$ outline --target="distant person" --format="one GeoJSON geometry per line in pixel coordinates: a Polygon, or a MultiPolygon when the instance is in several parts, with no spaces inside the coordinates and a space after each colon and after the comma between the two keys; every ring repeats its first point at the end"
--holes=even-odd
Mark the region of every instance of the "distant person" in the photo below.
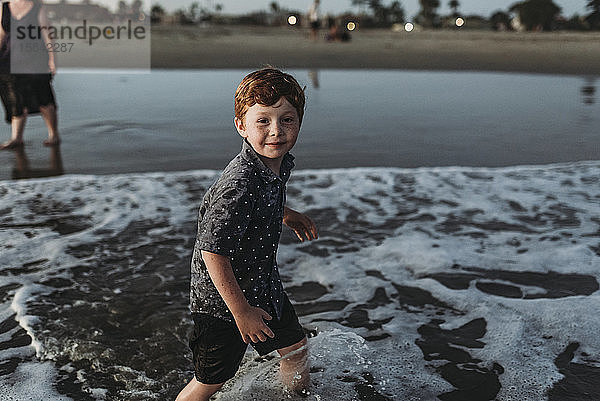
{"type": "Polygon", "coordinates": [[[51,42],[47,34],[47,30],[42,30],[42,38],[28,37],[21,42],[17,42],[13,38],[12,43],[19,43],[19,51],[11,50],[11,24],[28,27],[49,26],[45,10],[40,1],[34,0],[14,0],[2,4],[0,11],[1,26],[0,31],[0,95],[5,111],[5,118],[7,123],[11,124],[11,140],[0,145],[0,149],[12,149],[24,146],[23,133],[28,115],[41,113],[48,129],[48,139],[43,142],[45,146],[54,146],[60,143],[58,128],[55,96],[51,84],[52,78],[56,71],[53,52],[48,52],[51,42]],[[11,61],[16,70],[11,72],[11,61]]]}
{"type": "Polygon", "coordinates": [[[351,40],[350,34],[342,27],[340,27],[335,19],[332,19],[329,23],[328,33],[325,38],[327,42],[338,41],[343,42],[347,42],[351,40]]]}
{"type": "Polygon", "coordinates": [[[285,192],[294,158],[289,152],[296,142],[303,117],[305,100],[304,91],[292,76],[272,68],[266,68],[247,75],[238,86],[235,95],[235,125],[239,134],[244,138],[241,151],[230,163],[204,196],[199,212],[198,229],[191,264],[190,307],[195,325],[189,343],[193,353],[195,376],[177,397],[177,401],[206,401],[235,375],[250,342],[261,356],[276,350],[283,358],[280,365],[282,380],[287,387],[296,392],[305,390],[309,382],[307,340],[293,307],[282,286],[276,259],[282,223],[290,227],[301,241],[312,240],[318,237],[316,226],[309,217],[285,206],[285,192]]]}
{"type": "Polygon", "coordinates": [[[320,26],[320,15],[319,10],[320,0],[314,0],[314,1],[309,10],[308,15],[308,20],[309,18],[311,32],[310,33],[311,40],[316,41],[318,38],[318,33],[320,26]]]}

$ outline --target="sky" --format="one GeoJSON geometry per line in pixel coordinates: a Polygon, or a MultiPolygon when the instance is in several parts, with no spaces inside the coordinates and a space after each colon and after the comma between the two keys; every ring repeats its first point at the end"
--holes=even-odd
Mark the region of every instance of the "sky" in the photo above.
{"type": "MultiPolygon", "coordinates": [[[[201,5],[222,4],[224,14],[241,14],[257,10],[268,10],[270,4],[273,0],[184,0],[143,0],[146,8],[150,5],[157,3],[163,6],[166,10],[171,11],[181,8],[187,8],[194,1],[198,1],[201,5]]],[[[506,10],[518,0],[459,0],[461,5],[459,11],[467,15],[474,14],[489,16],[496,10],[506,10]]],[[[587,13],[585,6],[588,0],[553,0],[556,4],[562,8],[562,15],[569,16],[577,13],[581,15],[587,13]]],[[[351,0],[321,0],[321,10],[323,14],[329,12],[335,14],[348,10],[357,11],[351,5],[351,0]]],[[[308,9],[313,1],[310,0],[276,0],[281,7],[297,9],[303,11],[308,9]]],[[[412,17],[419,11],[419,0],[400,0],[407,17],[412,17]]],[[[119,0],[92,0],[92,2],[103,4],[114,10],[119,0]]],[[[448,0],[440,0],[441,5],[439,12],[443,14],[449,12],[448,0]]],[[[393,0],[383,0],[383,4],[389,4],[393,0]]],[[[128,4],[132,0],[126,0],[128,4]]],[[[55,0],[48,1],[53,3],[55,0]]]]}

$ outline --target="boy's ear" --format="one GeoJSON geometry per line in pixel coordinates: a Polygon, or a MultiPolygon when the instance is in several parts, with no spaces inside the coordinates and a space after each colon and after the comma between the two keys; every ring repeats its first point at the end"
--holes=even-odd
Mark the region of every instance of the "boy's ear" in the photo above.
{"type": "Polygon", "coordinates": [[[245,132],[245,128],[243,123],[243,119],[239,119],[238,117],[234,117],[234,124],[238,132],[242,137],[246,138],[247,136],[247,134],[245,132]]]}

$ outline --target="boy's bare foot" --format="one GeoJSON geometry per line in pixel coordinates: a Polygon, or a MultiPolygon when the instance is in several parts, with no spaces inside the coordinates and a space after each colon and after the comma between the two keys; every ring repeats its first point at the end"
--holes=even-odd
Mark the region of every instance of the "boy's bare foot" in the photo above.
{"type": "Polygon", "coordinates": [[[7,150],[20,148],[24,146],[24,142],[22,141],[16,140],[12,140],[1,144],[0,145],[0,150],[7,150]]]}
{"type": "Polygon", "coordinates": [[[60,144],[60,139],[56,138],[51,138],[44,140],[43,143],[46,146],[50,147],[52,146],[56,146],[60,144]]]}

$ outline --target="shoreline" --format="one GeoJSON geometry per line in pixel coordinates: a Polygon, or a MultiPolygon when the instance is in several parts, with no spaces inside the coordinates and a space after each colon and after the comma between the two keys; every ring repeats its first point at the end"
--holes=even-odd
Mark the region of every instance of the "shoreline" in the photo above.
{"type": "MultiPolygon", "coordinates": [[[[322,38],[317,42],[309,41],[307,29],[286,27],[248,27],[232,26],[198,27],[158,26],[152,28],[152,60],[151,65],[153,69],[255,69],[267,64],[286,69],[388,69],[395,70],[511,72],[522,73],[587,76],[600,76],[600,32],[554,32],[532,33],[480,31],[444,31],[394,32],[388,29],[376,29],[353,32],[351,41],[346,43],[327,43],[322,38]]],[[[321,38],[325,35],[325,30],[320,31],[321,38]]]]}

